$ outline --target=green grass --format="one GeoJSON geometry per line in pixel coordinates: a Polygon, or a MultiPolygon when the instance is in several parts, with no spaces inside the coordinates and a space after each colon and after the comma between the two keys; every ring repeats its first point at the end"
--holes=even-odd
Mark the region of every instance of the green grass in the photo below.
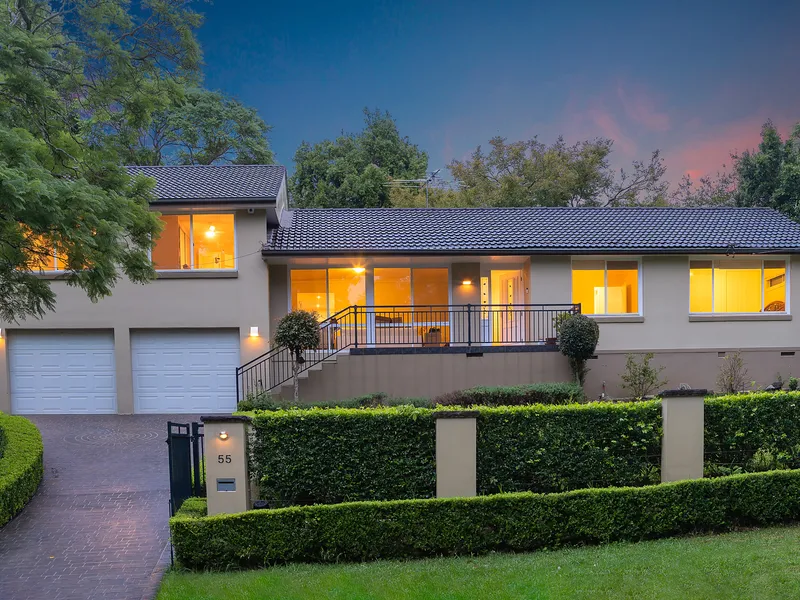
{"type": "Polygon", "coordinates": [[[409,600],[612,599],[661,600],[695,598],[707,600],[748,599],[800,599],[800,525],[715,535],[524,554],[495,554],[470,558],[451,558],[338,565],[294,565],[257,571],[221,573],[192,573],[174,570],[166,574],[157,600],[187,599],[208,600],[226,599],[293,600],[329,599],[344,600],[409,600]]]}

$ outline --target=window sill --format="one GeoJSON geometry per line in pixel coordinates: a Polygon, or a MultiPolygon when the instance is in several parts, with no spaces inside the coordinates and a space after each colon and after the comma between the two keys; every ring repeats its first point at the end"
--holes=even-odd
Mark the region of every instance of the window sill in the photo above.
{"type": "Polygon", "coordinates": [[[183,270],[179,271],[157,271],[157,279],[206,279],[229,278],[238,278],[238,270],[183,270]]]}
{"type": "Polygon", "coordinates": [[[643,315],[585,315],[600,323],[643,323],[645,319],[643,315]]]}
{"type": "Polygon", "coordinates": [[[751,314],[725,314],[703,315],[689,315],[689,322],[723,322],[746,321],[791,321],[793,315],[781,313],[755,313],[751,314]]]}

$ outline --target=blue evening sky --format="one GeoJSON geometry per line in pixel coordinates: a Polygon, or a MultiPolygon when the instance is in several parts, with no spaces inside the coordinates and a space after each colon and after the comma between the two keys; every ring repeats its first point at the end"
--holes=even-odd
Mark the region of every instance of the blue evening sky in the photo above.
{"type": "Polygon", "coordinates": [[[554,2],[319,2],[219,0],[200,7],[207,19],[199,34],[205,55],[206,87],[220,90],[257,109],[273,129],[269,138],[280,162],[289,165],[301,140],[313,142],[362,128],[362,107],[387,109],[396,119],[401,132],[429,152],[431,171],[465,155],[497,134],[515,140],[536,136],[549,143],[562,133],[570,143],[599,135],[615,139],[615,164],[625,164],[660,147],[667,161],[669,180],[676,181],[682,173],[701,174],[718,171],[731,150],[755,146],[761,125],[769,117],[785,132],[800,118],[800,0],[618,2],[577,1],[554,2]]]}

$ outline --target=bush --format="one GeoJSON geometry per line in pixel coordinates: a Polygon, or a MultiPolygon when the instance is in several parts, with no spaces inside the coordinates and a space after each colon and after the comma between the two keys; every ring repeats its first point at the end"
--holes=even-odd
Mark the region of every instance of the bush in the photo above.
{"type": "Polygon", "coordinates": [[[3,457],[6,445],[6,437],[4,429],[0,425],[0,458],[2,458],[3,457]]]}
{"type": "Polygon", "coordinates": [[[660,460],[662,431],[660,401],[649,401],[638,403],[595,403],[577,406],[539,406],[480,409],[477,426],[477,468],[479,494],[517,491],[556,492],[585,488],[618,485],[636,486],[660,482],[660,460]]]}
{"type": "Polygon", "coordinates": [[[536,383],[525,385],[498,387],[477,387],[445,394],[433,399],[432,404],[446,406],[451,405],[470,406],[474,405],[493,406],[527,405],[534,404],[554,404],[561,405],[577,403],[586,401],[582,387],[574,383],[536,383]]]}
{"type": "MultiPolygon", "coordinates": [[[[365,500],[386,500],[433,497],[435,490],[435,425],[432,410],[409,407],[363,409],[294,410],[255,413],[253,423],[253,472],[261,483],[261,496],[273,506],[365,500]]],[[[661,431],[660,403],[652,401],[633,404],[598,403],[567,406],[478,407],[478,486],[481,494],[503,491],[559,491],[603,485],[641,485],[658,480],[661,431]]]]}
{"type": "Polygon", "coordinates": [[[511,494],[466,498],[371,502],[252,511],[238,514],[203,517],[198,503],[190,499],[170,522],[172,541],[178,561],[183,567],[200,570],[262,567],[279,563],[361,561],[449,555],[470,555],[494,551],[522,551],[618,541],[636,541],[690,533],[728,530],[736,527],[775,524],[800,518],[800,471],[786,471],[679,482],[639,488],[592,489],[558,494],[511,494]]]}
{"type": "Polygon", "coordinates": [[[626,367],[625,372],[621,375],[622,383],[621,387],[629,392],[633,398],[641,399],[651,395],[661,387],[667,384],[667,380],[661,380],[660,376],[666,367],[655,367],[651,366],[650,362],[654,357],[653,352],[640,355],[638,361],[635,354],[627,354],[626,367]]]}
{"type": "Polygon", "coordinates": [[[17,416],[12,416],[0,413],[0,430],[4,430],[6,441],[5,453],[0,460],[0,528],[19,512],[35,493],[43,476],[43,446],[41,436],[35,425],[27,419],[17,416]]]}
{"type": "Polygon", "coordinates": [[[302,354],[305,350],[317,348],[319,344],[319,321],[316,314],[302,310],[293,310],[281,318],[278,322],[274,336],[274,342],[276,346],[283,346],[289,349],[294,358],[293,365],[293,373],[294,401],[298,402],[299,387],[298,376],[300,364],[304,362],[302,354]]]}
{"type": "Polygon", "coordinates": [[[762,470],[766,468],[800,468],[800,391],[763,393],[740,394],[707,398],[705,402],[705,441],[706,469],[713,473],[719,473],[735,467],[745,471],[762,470]]]}
{"type": "Polygon", "coordinates": [[[795,391],[798,389],[798,385],[800,382],[797,377],[790,376],[788,384],[788,387],[790,391],[795,391]]]}
{"type": "Polygon", "coordinates": [[[383,406],[399,406],[408,405],[420,407],[430,407],[432,403],[428,398],[392,398],[384,393],[375,393],[344,400],[339,400],[308,402],[300,402],[288,401],[273,397],[267,394],[253,395],[238,403],[238,411],[245,412],[260,410],[269,411],[311,408],[365,408],[383,406]]]}
{"type": "Polygon", "coordinates": [[[559,327],[559,346],[562,353],[568,357],[570,366],[576,381],[582,386],[588,373],[587,362],[594,354],[599,340],[599,326],[593,319],[581,314],[576,314],[562,322],[559,327]]]}
{"type": "Polygon", "coordinates": [[[726,355],[721,363],[717,379],[717,384],[721,393],[728,394],[732,394],[744,390],[746,385],[747,371],[745,364],[740,351],[726,355]]]}

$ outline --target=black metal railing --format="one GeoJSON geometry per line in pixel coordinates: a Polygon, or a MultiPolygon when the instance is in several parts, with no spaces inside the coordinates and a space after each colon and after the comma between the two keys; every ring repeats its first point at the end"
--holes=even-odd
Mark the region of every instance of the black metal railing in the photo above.
{"type": "MultiPolygon", "coordinates": [[[[350,306],[321,322],[318,346],[303,353],[299,372],[307,371],[347,348],[396,346],[401,347],[469,347],[487,345],[556,345],[558,321],[566,315],[580,313],[580,304],[538,304],[478,305],[455,305],[375,306],[350,306]]],[[[269,391],[291,379],[293,375],[294,357],[287,347],[277,347],[237,369],[237,398],[242,399],[269,391]]]]}

